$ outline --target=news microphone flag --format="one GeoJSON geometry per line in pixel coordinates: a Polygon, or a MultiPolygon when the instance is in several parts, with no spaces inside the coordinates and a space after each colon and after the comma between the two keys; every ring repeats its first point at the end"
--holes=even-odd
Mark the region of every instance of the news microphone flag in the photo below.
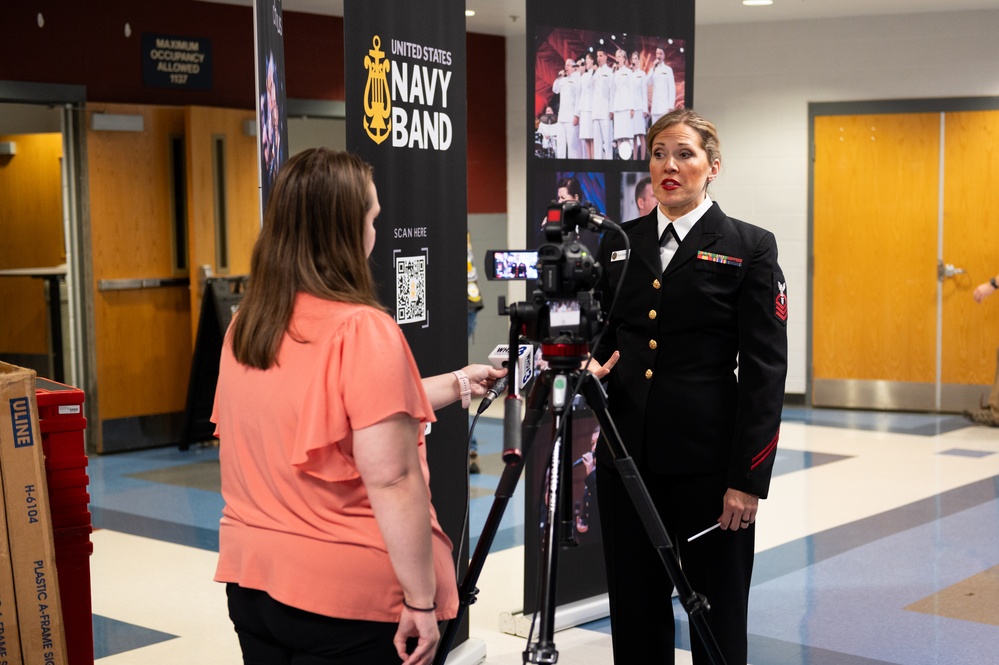
{"type": "MultiPolygon", "coordinates": [[[[519,345],[517,358],[516,375],[519,379],[519,389],[523,390],[535,375],[534,345],[529,343],[519,345]]],[[[493,367],[499,369],[507,366],[509,359],[509,344],[499,344],[491,351],[488,358],[493,367]]]]}

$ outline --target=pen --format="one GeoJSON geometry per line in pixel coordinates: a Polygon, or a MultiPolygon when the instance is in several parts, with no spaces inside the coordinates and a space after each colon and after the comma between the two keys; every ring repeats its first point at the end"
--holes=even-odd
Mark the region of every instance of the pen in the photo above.
{"type": "Polygon", "coordinates": [[[714,525],[688,538],[688,542],[690,542],[721,526],[721,523],[715,523],[714,525]]]}

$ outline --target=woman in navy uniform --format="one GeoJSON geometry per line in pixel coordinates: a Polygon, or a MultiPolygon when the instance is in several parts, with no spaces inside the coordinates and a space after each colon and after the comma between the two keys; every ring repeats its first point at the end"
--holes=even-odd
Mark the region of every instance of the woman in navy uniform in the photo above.
{"type": "MultiPolygon", "coordinates": [[[[707,186],[719,173],[721,161],[717,131],[709,121],[690,110],[680,109],[664,115],[650,128],[646,140],[658,209],[623,225],[632,246],[628,251],[620,235],[606,233],[597,257],[604,270],[599,287],[605,313],[620,282],[620,299],[608,313],[608,330],[594,356],[603,364],[617,349],[621,357],[608,378],[609,411],[666,527],[692,588],[709,599],[707,621],[728,665],[747,663],[747,608],[754,553],[754,534],[759,500],[767,496],[779,432],[787,362],[787,295],[773,233],[727,216],[707,195],[707,186]],[[719,527],[688,543],[690,537],[715,525],[719,527]]],[[[606,450],[598,447],[597,491],[609,585],[613,645],[616,664],[673,663],[674,621],[669,578],[642,525],[606,450]]],[[[698,637],[691,635],[694,665],[711,662],[698,637]]]]}

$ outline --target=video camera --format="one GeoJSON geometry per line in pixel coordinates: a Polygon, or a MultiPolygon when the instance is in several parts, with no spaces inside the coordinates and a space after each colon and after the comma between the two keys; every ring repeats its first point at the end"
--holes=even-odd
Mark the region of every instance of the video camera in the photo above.
{"type": "Polygon", "coordinates": [[[601,231],[614,224],[588,205],[581,205],[577,200],[553,204],[548,207],[543,228],[545,242],[536,250],[489,250],[486,258],[487,280],[538,280],[529,302],[512,304],[508,309],[504,297],[500,296],[500,314],[507,315],[522,324],[524,337],[541,344],[544,356],[564,355],[576,358],[587,355],[589,341],[594,338],[602,322],[600,306],[592,290],[602,274],[602,269],[591,250],[580,241],[578,230],[584,228],[601,231]]]}

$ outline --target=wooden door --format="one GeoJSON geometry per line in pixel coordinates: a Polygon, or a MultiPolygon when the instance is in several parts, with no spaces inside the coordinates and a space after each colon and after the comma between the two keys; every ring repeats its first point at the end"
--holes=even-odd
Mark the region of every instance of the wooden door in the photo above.
{"type": "MultiPolygon", "coordinates": [[[[0,142],[13,144],[15,155],[0,155],[0,271],[19,271],[55,267],[66,263],[62,205],[61,160],[63,156],[62,136],[59,132],[34,134],[0,135],[0,142]]],[[[62,334],[52,332],[46,306],[46,297],[59,298],[59,292],[47,294],[44,280],[28,276],[4,276],[0,277],[0,298],[5,314],[0,317],[0,357],[9,362],[35,369],[42,377],[57,378],[60,374],[50,363],[51,334],[62,334]]]]}
{"type": "Polygon", "coordinates": [[[999,343],[999,298],[978,306],[972,299],[973,287],[999,272],[999,195],[994,188],[999,165],[999,110],[816,117],[815,122],[813,241],[813,404],[820,406],[939,411],[957,411],[976,406],[996,374],[996,348],[999,343]]]}
{"type": "Polygon", "coordinates": [[[196,337],[201,301],[201,267],[208,266],[213,276],[235,276],[248,274],[253,246],[259,234],[261,219],[259,201],[259,174],[256,137],[248,135],[243,131],[246,121],[256,121],[252,111],[201,107],[189,107],[186,114],[188,179],[189,261],[191,281],[192,340],[196,337]]]}
{"type": "MultiPolygon", "coordinates": [[[[91,254],[93,273],[97,400],[100,422],[89,425],[99,453],[171,443],[172,432],[178,430],[185,401],[188,372],[192,354],[190,300],[185,278],[177,281],[173,228],[172,172],[170,151],[172,138],[184,135],[184,113],[178,108],[101,104],[98,112],[142,116],[143,131],[87,131],[87,152],[90,200],[91,254]],[[158,286],[158,280],[165,280],[168,286],[158,286]]],[[[87,107],[87,128],[92,127],[93,104],[87,107]]]]}
{"type": "Polygon", "coordinates": [[[813,405],[923,409],[932,407],[936,377],[936,279],[938,212],[939,114],[839,116],[815,118],[813,242],[814,265],[812,339],[813,405]]]}
{"type": "Polygon", "coordinates": [[[100,112],[142,116],[142,132],[87,131],[95,306],[95,337],[99,394],[98,452],[180,443],[200,301],[198,267],[208,265],[215,274],[245,274],[249,268],[249,254],[259,229],[255,138],[242,134],[243,121],[253,117],[253,111],[191,107],[185,108],[100,104],[100,112]],[[226,266],[217,264],[219,243],[225,243],[226,266]],[[220,236],[216,220],[223,213],[229,221],[220,236]],[[187,227],[182,244],[178,239],[178,225],[187,227]],[[178,223],[177,208],[184,210],[184,224],[178,223]],[[183,179],[185,187],[177,187],[177,179],[183,179]]]}
{"type": "Polygon", "coordinates": [[[941,367],[942,411],[958,411],[976,406],[995,378],[999,341],[999,296],[994,296],[981,304],[975,303],[971,295],[975,287],[999,273],[999,122],[999,111],[947,112],[944,119],[944,190],[943,262],[966,271],[942,282],[942,363],[941,367]]]}

